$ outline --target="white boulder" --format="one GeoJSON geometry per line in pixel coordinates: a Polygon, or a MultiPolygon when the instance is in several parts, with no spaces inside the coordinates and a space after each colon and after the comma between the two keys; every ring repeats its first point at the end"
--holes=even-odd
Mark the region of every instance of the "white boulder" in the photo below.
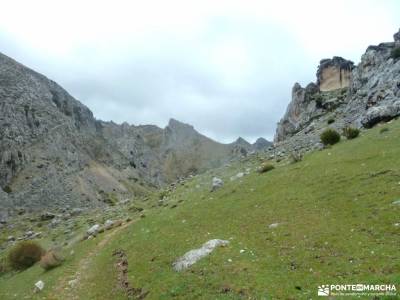
{"type": "Polygon", "coordinates": [[[179,272],[188,268],[202,258],[210,254],[216,247],[221,246],[225,246],[229,244],[229,241],[225,240],[217,239],[212,239],[203,244],[202,247],[197,249],[191,250],[178,259],[173,263],[173,266],[174,270],[179,272]]]}
{"type": "Polygon", "coordinates": [[[36,291],[40,291],[43,290],[45,284],[44,283],[42,280],[39,280],[39,281],[35,283],[35,289],[36,291]]]}
{"type": "Polygon", "coordinates": [[[213,177],[212,182],[212,191],[214,191],[223,186],[224,183],[223,183],[222,179],[215,177],[213,177]]]}
{"type": "Polygon", "coordinates": [[[87,231],[87,234],[92,236],[96,236],[100,228],[100,225],[98,224],[93,225],[91,228],[90,227],[87,231]]]}

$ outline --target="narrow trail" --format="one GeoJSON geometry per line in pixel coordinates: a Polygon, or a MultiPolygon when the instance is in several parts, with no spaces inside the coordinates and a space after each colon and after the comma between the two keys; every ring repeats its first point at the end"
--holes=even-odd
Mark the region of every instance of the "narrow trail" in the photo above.
{"type": "Polygon", "coordinates": [[[53,289],[53,292],[49,295],[49,299],[58,299],[79,300],[79,296],[77,295],[80,285],[85,284],[88,278],[88,274],[87,270],[89,270],[92,263],[97,253],[100,253],[103,248],[108,244],[112,237],[123,230],[135,221],[131,221],[126,223],[125,223],[118,227],[112,229],[103,233],[105,235],[101,241],[95,246],[81,259],[77,263],[77,268],[73,268],[71,265],[71,270],[68,270],[65,275],[61,278],[53,289]],[[71,281],[74,281],[74,284],[70,284],[71,281]]]}

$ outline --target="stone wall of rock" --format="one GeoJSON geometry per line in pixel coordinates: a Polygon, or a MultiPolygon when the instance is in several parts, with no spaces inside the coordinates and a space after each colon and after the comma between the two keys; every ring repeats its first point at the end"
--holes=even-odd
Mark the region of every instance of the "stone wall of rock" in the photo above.
{"type": "Polygon", "coordinates": [[[325,59],[321,60],[317,72],[317,84],[321,92],[322,91],[330,91],[347,87],[350,85],[350,81],[352,72],[354,65],[351,61],[336,56],[331,59],[325,59]]]}
{"type": "Polygon", "coordinates": [[[400,45],[399,39],[400,31],[394,35],[394,42],[382,43],[376,46],[369,46],[356,67],[352,67],[352,63],[340,58],[335,58],[330,61],[322,61],[317,74],[319,87],[321,89],[320,70],[332,64],[340,66],[345,69],[352,69],[348,88],[337,89],[328,91],[314,91],[309,98],[305,89],[296,84],[292,93],[292,99],[283,118],[278,124],[275,139],[275,147],[288,150],[298,148],[305,150],[314,148],[313,144],[317,144],[319,140],[319,134],[328,126],[340,131],[347,126],[370,128],[380,121],[386,121],[400,115],[400,59],[392,56],[393,50],[400,45]]]}

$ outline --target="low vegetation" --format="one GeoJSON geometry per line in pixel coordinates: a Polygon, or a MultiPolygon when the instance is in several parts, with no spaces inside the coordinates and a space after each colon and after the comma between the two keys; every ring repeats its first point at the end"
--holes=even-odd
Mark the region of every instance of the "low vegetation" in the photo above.
{"type": "Polygon", "coordinates": [[[394,48],[391,52],[391,58],[395,59],[399,59],[400,57],[400,47],[398,47],[394,48]]]}
{"type": "Polygon", "coordinates": [[[18,270],[26,269],[30,267],[40,260],[45,251],[37,242],[31,241],[22,241],[17,244],[9,253],[9,262],[12,268],[18,270]]]}
{"type": "Polygon", "coordinates": [[[379,132],[381,133],[381,134],[389,131],[389,128],[385,127],[381,128],[379,132]]]}
{"type": "Polygon", "coordinates": [[[320,136],[321,141],[325,146],[329,145],[333,145],[339,142],[340,140],[340,135],[336,130],[332,129],[328,128],[330,129],[326,129],[320,136]]]}
{"type": "Polygon", "coordinates": [[[348,139],[353,139],[359,136],[360,130],[356,128],[352,127],[347,127],[343,129],[343,135],[348,139]]]}
{"type": "Polygon", "coordinates": [[[327,121],[327,123],[328,125],[334,123],[335,121],[335,119],[333,118],[329,118],[327,121]]]}

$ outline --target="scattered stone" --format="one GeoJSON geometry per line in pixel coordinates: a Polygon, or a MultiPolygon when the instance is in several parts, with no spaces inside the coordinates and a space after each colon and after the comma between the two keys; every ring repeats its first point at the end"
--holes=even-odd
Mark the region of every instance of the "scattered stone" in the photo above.
{"type": "Polygon", "coordinates": [[[41,280],[39,280],[39,281],[35,283],[35,292],[39,292],[39,291],[43,290],[43,289],[45,285],[43,281],[41,280]]]}
{"type": "Polygon", "coordinates": [[[239,172],[241,173],[238,173],[230,178],[231,181],[233,181],[237,179],[242,178],[245,174],[243,172],[239,172]]]}
{"type": "Polygon", "coordinates": [[[83,209],[81,208],[73,208],[71,211],[71,216],[75,216],[80,215],[83,211],[83,209]]]}
{"type": "Polygon", "coordinates": [[[15,237],[13,236],[8,236],[7,241],[10,242],[15,241],[15,237]]]}
{"type": "Polygon", "coordinates": [[[212,191],[218,190],[217,189],[222,187],[224,183],[223,183],[222,179],[215,177],[213,177],[212,182],[212,191]]]}
{"type": "Polygon", "coordinates": [[[202,258],[210,254],[216,247],[221,246],[227,246],[230,242],[226,240],[214,239],[208,241],[202,245],[202,247],[197,249],[191,250],[178,259],[173,263],[173,267],[175,271],[182,271],[188,268],[202,258]]]}
{"type": "Polygon", "coordinates": [[[111,220],[106,220],[105,224],[104,225],[104,229],[107,230],[111,229],[114,225],[114,222],[111,220]]]}
{"type": "Polygon", "coordinates": [[[100,225],[98,224],[96,224],[91,227],[91,228],[87,230],[87,234],[90,236],[96,236],[100,228],[100,225]]]}
{"type": "Polygon", "coordinates": [[[55,218],[56,216],[55,214],[48,212],[44,212],[46,213],[41,214],[40,219],[41,221],[45,221],[50,220],[55,218]]]}
{"type": "Polygon", "coordinates": [[[273,223],[268,226],[270,229],[277,228],[279,225],[279,223],[273,223]]]}
{"type": "Polygon", "coordinates": [[[76,286],[78,283],[78,279],[75,279],[68,281],[68,285],[72,288],[76,287],[76,286]]]}

